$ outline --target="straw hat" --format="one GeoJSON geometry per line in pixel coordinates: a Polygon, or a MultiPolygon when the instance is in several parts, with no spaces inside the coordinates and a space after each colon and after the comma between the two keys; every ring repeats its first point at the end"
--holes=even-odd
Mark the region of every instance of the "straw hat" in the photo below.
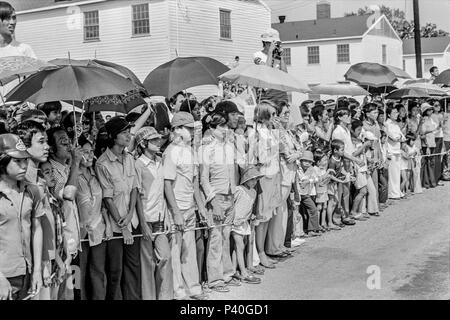
{"type": "Polygon", "coordinates": [[[302,156],[301,155],[300,161],[307,161],[314,162],[314,160],[313,153],[310,151],[305,151],[302,156]]]}
{"type": "Polygon", "coordinates": [[[421,113],[423,113],[429,109],[431,108],[435,108],[432,105],[426,102],[424,103],[422,103],[421,108],[421,113]]]}

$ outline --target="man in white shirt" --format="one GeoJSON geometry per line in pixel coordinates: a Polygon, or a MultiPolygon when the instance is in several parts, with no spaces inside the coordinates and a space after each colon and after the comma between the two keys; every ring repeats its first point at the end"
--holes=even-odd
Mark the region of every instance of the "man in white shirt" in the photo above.
{"type": "Polygon", "coordinates": [[[0,1],[0,57],[13,56],[26,56],[36,58],[35,53],[29,45],[21,43],[15,40],[15,31],[17,20],[15,10],[8,2],[0,1]]]}

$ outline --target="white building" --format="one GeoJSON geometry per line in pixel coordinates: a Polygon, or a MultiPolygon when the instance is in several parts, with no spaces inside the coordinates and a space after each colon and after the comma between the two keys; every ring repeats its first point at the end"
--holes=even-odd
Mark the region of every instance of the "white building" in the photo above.
{"type": "MultiPolygon", "coordinates": [[[[321,1],[317,6],[317,19],[313,20],[284,22],[284,17],[280,16],[280,23],[272,24],[272,27],[279,31],[283,46],[286,50],[285,56],[288,64],[288,72],[293,74],[310,85],[322,83],[332,83],[345,81],[344,75],[351,65],[361,62],[375,62],[402,68],[402,42],[384,15],[375,18],[371,15],[353,16],[334,18],[330,18],[330,5],[321,1]]],[[[305,98],[305,95],[293,94],[294,102],[305,98]]],[[[318,98],[316,95],[310,98],[318,98]]]]}
{"type": "Polygon", "coordinates": [[[263,1],[255,0],[96,0],[74,1],[42,0],[8,0],[16,9],[18,20],[16,35],[17,39],[32,46],[39,59],[50,60],[56,58],[67,58],[69,52],[72,59],[90,59],[95,58],[110,61],[129,67],[142,81],[154,68],[179,56],[208,56],[225,63],[233,61],[235,56],[239,56],[241,62],[252,62],[253,53],[261,49],[260,35],[271,26],[271,11],[263,1]]]}
{"type": "MultiPolygon", "coordinates": [[[[430,77],[429,69],[433,66],[437,66],[440,71],[450,68],[450,37],[435,37],[431,38],[421,38],[422,66],[422,75],[425,79],[430,77]]],[[[403,69],[412,76],[416,78],[416,60],[414,39],[405,39],[403,42],[403,69]]]]}

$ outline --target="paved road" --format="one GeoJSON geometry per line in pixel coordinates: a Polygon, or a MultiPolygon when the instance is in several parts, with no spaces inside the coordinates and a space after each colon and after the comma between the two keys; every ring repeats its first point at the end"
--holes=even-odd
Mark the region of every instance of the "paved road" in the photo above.
{"type": "Polygon", "coordinates": [[[319,238],[308,239],[297,251],[292,258],[278,264],[275,270],[267,270],[260,285],[246,284],[240,287],[233,287],[230,293],[212,293],[210,299],[281,299],[285,300],[296,299],[450,299],[450,182],[444,186],[425,191],[406,200],[397,201],[382,213],[380,217],[372,217],[369,221],[359,222],[354,226],[347,227],[342,230],[328,233],[319,238]],[[380,289],[368,289],[368,282],[373,288],[380,284],[380,289]]]}

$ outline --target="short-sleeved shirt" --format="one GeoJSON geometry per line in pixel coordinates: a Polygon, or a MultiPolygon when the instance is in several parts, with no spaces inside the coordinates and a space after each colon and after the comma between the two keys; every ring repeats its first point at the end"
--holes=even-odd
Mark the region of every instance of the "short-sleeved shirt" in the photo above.
{"type": "Polygon", "coordinates": [[[102,212],[102,190],[99,181],[92,170],[89,182],[87,178],[81,173],[78,182],[76,200],[80,217],[81,238],[85,238],[87,234],[88,236],[90,246],[95,246],[101,243],[104,235],[106,227],[102,212]]]}
{"type": "Polygon", "coordinates": [[[390,119],[388,119],[385,123],[385,130],[387,135],[389,139],[387,141],[387,151],[391,154],[400,154],[401,152],[401,142],[399,141],[394,141],[391,139],[395,139],[404,138],[404,136],[398,124],[390,119]]]}
{"type": "Polygon", "coordinates": [[[11,43],[4,47],[0,47],[0,58],[10,56],[25,56],[33,58],[37,58],[34,52],[31,47],[27,44],[21,43],[15,40],[14,39],[11,43]]]}
{"type": "Polygon", "coordinates": [[[257,193],[255,189],[249,189],[244,186],[237,186],[235,192],[234,196],[235,214],[233,224],[238,225],[250,219],[252,213],[253,205],[256,199],[257,193]]]}
{"type": "MultiPolygon", "coordinates": [[[[123,154],[123,162],[121,162],[115,154],[108,147],[105,152],[98,158],[96,165],[96,171],[103,193],[103,198],[112,198],[120,216],[120,217],[124,217],[128,214],[131,197],[131,193],[133,189],[138,187],[136,170],[135,169],[135,161],[132,155],[124,151],[123,154]]],[[[136,228],[139,223],[135,208],[131,208],[133,214],[131,222],[128,226],[128,230],[132,232],[132,227],[136,228]]],[[[121,229],[112,218],[112,226],[113,232],[121,233],[121,229]]]]}
{"type": "Polygon", "coordinates": [[[334,171],[335,172],[330,172],[330,175],[332,175],[336,178],[341,180],[342,178],[343,180],[344,176],[342,172],[343,167],[343,163],[342,158],[340,159],[336,159],[335,157],[331,156],[329,160],[328,167],[328,169],[330,169],[334,171]]]}
{"type": "Polygon", "coordinates": [[[138,189],[141,194],[143,205],[144,214],[146,221],[152,223],[164,220],[164,201],[165,203],[164,194],[164,173],[162,163],[162,159],[157,156],[155,160],[149,159],[146,155],[141,155],[136,161],[136,169],[138,181],[138,189]]]}
{"type": "Polygon", "coordinates": [[[337,125],[332,134],[332,138],[333,140],[338,139],[344,142],[344,151],[346,154],[351,156],[355,150],[352,142],[350,130],[346,128],[341,125],[337,125]]]}
{"type": "Polygon", "coordinates": [[[193,150],[191,146],[186,144],[183,142],[173,142],[168,146],[163,155],[164,180],[174,180],[174,194],[179,210],[188,210],[195,207],[194,196],[194,179],[198,174],[198,163],[195,158],[193,150]]]}
{"type": "Polygon", "coordinates": [[[20,190],[14,190],[2,181],[0,181],[0,271],[7,278],[23,275],[32,272],[32,249],[31,247],[32,235],[31,231],[32,227],[32,218],[41,218],[44,214],[41,200],[39,197],[39,192],[32,186],[22,186],[20,190]]]}

